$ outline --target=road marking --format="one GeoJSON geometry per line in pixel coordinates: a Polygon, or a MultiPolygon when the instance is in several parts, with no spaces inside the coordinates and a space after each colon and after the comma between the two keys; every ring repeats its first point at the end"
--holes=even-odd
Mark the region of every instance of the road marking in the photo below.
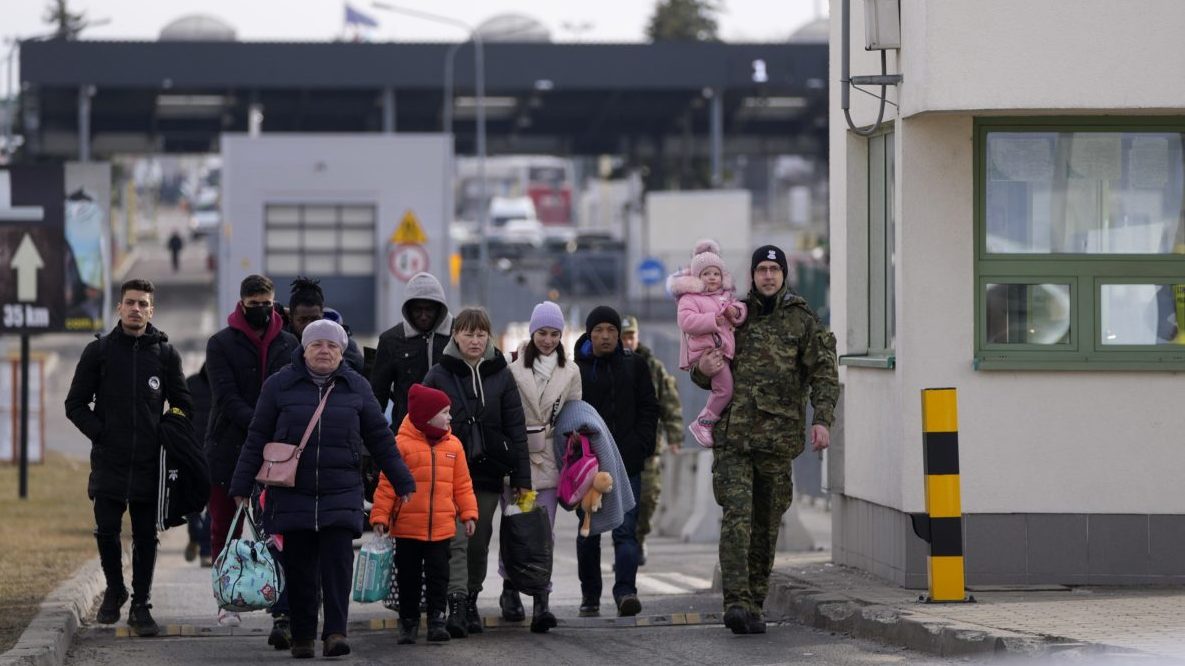
{"type": "Polygon", "coordinates": [[[653,574],[655,576],[686,587],[694,591],[699,591],[711,589],[711,581],[707,579],[676,572],[666,572],[653,574]]]}
{"type": "Polygon", "coordinates": [[[670,584],[662,581],[649,574],[639,574],[636,578],[636,583],[639,589],[645,589],[646,591],[658,594],[684,594],[691,591],[682,587],[670,584]]]}

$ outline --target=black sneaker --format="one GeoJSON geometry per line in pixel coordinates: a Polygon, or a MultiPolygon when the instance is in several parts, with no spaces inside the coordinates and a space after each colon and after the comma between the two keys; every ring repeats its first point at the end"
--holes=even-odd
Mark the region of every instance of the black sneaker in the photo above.
{"type": "Polygon", "coordinates": [[[745,634],[749,633],[749,614],[742,606],[731,606],[726,611],[723,618],[724,625],[728,628],[735,634],[745,634]]]}
{"type": "Polygon", "coordinates": [[[633,594],[627,594],[617,601],[618,617],[629,617],[636,616],[641,610],[641,605],[637,596],[633,594]]]}
{"type": "Polygon", "coordinates": [[[96,615],[96,622],[103,624],[112,624],[118,622],[120,618],[120,612],[123,604],[127,602],[129,596],[126,588],[115,589],[108,587],[104,593],[102,601],[96,615]]]}
{"type": "Polygon", "coordinates": [[[599,610],[599,601],[600,600],[588,597],[584,597],[579,608],[579,617],[597,617],[600,615],[599,610]]]}
{"type": "Polygon", "coordinates": [[[268,638],[268,644],[277,650],[283,650],[290,649],[292,642],[291,626],[289,617],[283,614],[275,616],[273,626],[268,638]]]}
{"type": "Polygon", "coordinates": [[[747,629],[749,634],[762,634],[766,633],[766,625],[764,615],[760,612],[748,613],[747,618],[747,629]]]}
{"type": "Polygon", "coordinates": [[[150,614],[151,604],[140,604],[131,606],[127,623],[129,627],[136,636],[143,637],[148,637],[157,636],[161,630],[150,614]]]}

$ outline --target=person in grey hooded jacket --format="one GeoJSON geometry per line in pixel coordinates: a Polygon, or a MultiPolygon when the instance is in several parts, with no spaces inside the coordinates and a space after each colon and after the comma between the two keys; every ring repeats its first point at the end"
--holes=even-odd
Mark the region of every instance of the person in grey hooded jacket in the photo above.
{"type": "Polygon", "coordinates": [[[385,412],[388,402],[392,402],[391,422],[393,431],[397,430],[407,412],[407,394],[413,384],[422,382],[429,369],[438,362],[451,336],[452,320],[441,283],[429,273],[417,273],[407,284],[406,298],[402,308],[403,320],[381,334],[377,346],[373,370],[369,379],[380,408],[385,412]]]}

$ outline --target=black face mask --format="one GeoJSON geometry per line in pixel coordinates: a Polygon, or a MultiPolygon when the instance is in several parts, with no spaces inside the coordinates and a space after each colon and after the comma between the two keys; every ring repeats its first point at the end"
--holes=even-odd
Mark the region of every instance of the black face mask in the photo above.
{"type": "Polygon", "coordinates": [[[252,328],[261,329],[267,327],[270,322],[273,308],[270,306],[244,306],[243,309],[245,318],[247,322],[252,328]]]}

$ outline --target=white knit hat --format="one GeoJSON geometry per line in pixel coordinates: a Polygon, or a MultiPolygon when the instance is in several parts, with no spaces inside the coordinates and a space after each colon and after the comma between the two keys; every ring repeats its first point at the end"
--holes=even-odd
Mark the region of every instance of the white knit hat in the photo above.
{"type": "Polygon", "coordinates": [[[307,348],[313,341],[324,340],[336,343],[344,353],[348,344],[348,337],[343,327],[334,321],[326,319],[319,319],[307,325],[303,332],[301,342],[303,348],[307,348]]]}

